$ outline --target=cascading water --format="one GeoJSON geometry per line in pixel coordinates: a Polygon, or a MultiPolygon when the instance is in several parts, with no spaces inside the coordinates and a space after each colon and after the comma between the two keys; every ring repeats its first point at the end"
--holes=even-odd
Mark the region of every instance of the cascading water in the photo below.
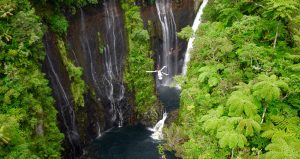
{"type": "Polygon", "coordinates": [[[110,102],[111,107],[110,111],[113,115],[111,120],[114,121],[118,120],[118,125],[120,128],[123,124],[123,113],[121,107],[121,103],[124,98],[125,89],[122,80],[122,63],[123,65],[122,59],[123,59],[117,51],[117,45],[120,45],[120,43],[124,42],[123,32],[119,28],[120,24],[115,19],[117,13],[116,6],[116,0],[113,0],[109,2],[104,2],[105,16],[106,16],[105,23],[107,29],[105,37],[107,44],[104,51],[104,68],[105,72],[103,76],[103,82],[105,89],[106,95],[110,102]]]}
{"type": "MultiPolygon", "coordinates": [[[[171,0],[156,0],[156,5],[151,7],[145,16],[150,17],[144,21],[152,20],[154,28],[153,31],[155,33],[153,41],[154,46],[153,47],[157,54],[157,69],[161,69],[163,66],[167,66],[167,70],[162,71],[171,75],[168,76],[164,76],[162,81],[159,81],[157,90],[160,99],[164,106],[166,111],[170,112],[179,108],[179,97],[180,91],[173,87],[169,87],[172,82],[172,77],[181,72],[183,61],[183,53],[185,49],[185,42],[180,40],[179,40],[177,45],[175,18],[172,11],[171,0]],[[157,9],[158,17],[153,10],[157,9]]],[[[112,128],[102,133],[101,137],[97,138],[93,143],[86,148],[87,153],[85,158],[99,158],[126,159],[143,158],[145,159],[160,158],[157,146],[163,138],[162,130],[168,117],[165,111],[161,120],[158,121],[156,125],[151,128],[148,128],[142,125],[126,126],[119,128],[112,128]]],[[[114,92],[116,87],[111,82],[111,77],[118,76],[118,70],[122,67],[114,68],[114,59],[119,57],[114,57],[113,53],[110,53],[108,57],[106,53],[113,50],[114,45],[105,45],[104,48],[105,51],[103,57],[106,60],[111,61],[111,63],[105,63],[104,74],[107,80],[106,82],[107,90],[113,90],[108,92],[114,92]]],[[[193,5],[187,5],[195,1],[186,0],[182,0],[182,4],[185,4],[186,8],[190,7],[189,9],[185,9],[178,7],[174,7],[174,13],[177,8],[181,8],[175,12],[177,25],[180,28],[189,24],[193,21],[193,5]],[[190,19],[186,18],[186,15],[190,15],[190,19]]],[[[107,29],[107,33],[101,34],[106,36],[104,39],[110,39],[108,44],[114,44],[114,38],[116,35],[113,25],[115,18],[108,21],[103,20],[107,28],[109,25],[111,29],[107,29]]],[[[112,12],[109,8],[107,3],[104,7],[106,17],[112,16],[114,17],[112,12]]],[[[176,158],[173,153],[166,152],[166,158],[171,159],[176,158]]],[[[111,96],[114,102],[118,101],[115,98],[118,93],[115,93],[111,96]]],[[[172,112],[170,116],[173,117],[175,113],[172,112]]]]}
{"type": "Polygon", "coordinates": [[[184,64],[182,72],[183,75],[186,75],[187,71],[187,65],[190,59],[190,55],[189,53],[193,47],[193,42],[195,38],[195,32],[196,32],[198,28],[201,23],[201,19],[203,12],[204,9],[208,2],[208,0],[203,0],[203,1],[199,9],[193,24],[192,28],[193,32],[193,36],[189,39],[187,49],[185,55],[184,64]]]}
{"type": "Polygon", "coordinates": [[[164,124],[167,117],[167,113],[165,111],[163,114],[163,118],[157,122],[155,126],[153,128],[149,128],[147,129],[153,132],[153,135],[152,133],[151,138],[153,138],[155,140],[162,140],[163,138],[163,131],[162,133],[164,125],[164,124]]]}
{"type": "Polygon", "coordinates": [[[162,36],[163,40],[161,53],[158,54],[158,69],[160,69],[164,66],[166,66],[166,73],[170,75],[164,77],[162,80],[161,84],[166,86],[170,85],[172,81],[172,77],[177,74],[178,74],[178,55],[175,53],[178,48],[178,42],[176,34],[176,25],[172,9],[172,0],[156,0],[156,7],[160,23],[161,23],[162,32],[162,36]]]}
{"type": "Polygon", "coordinates": [[[81,45],[82,49],[83,47],[84,53],[85,51],[88,55],[89,64],[88,69],[89,67],[88,71],[90,72],[91,76],[92,83],[94,84],[96,92],[100,94],[101,92],[101,88],[99,82],[99,73],[95,71],[97,70],[95,66],[94,61],[93,62],[94,56],[93,51],[90,44],[88,35],[86,32],[85,18],[83,10],[80,7],[81,19],[80,17],[81,33],[80,37],[81,45]]]}
{"type": "MultiPolygon", "coordinates": [[[[119,26],[123,26],[122,19],[118,10],[117,1],[116,0],[106,1],[103,3],[104,17],[104,26],[103,21],[99,21],[99,26],[104,27],[105,32],[99,28],[89,28],[98,31],[98,37],[94,35],[88,35],[96,32],[94,31],[87,30],[86,21],[84,13],[81,8],[80,26],[80,43],[82,48],[86,55],[85,60],[87,60],[84,67],[88,70],[88,79],[93,86],[98,100],[99,102],[101,100],[105,105],[109,105],[108,112],[106,119],[110,120],[108,124],[107,128],[111,127],[109,123],[111,123],[114,125],[122,126],[124,122],[123,111],[124,105],[126,104],[124,96],[125,92],[125,88],[123,84],[122,78],[123,64],[123,55],[126,50],[124,37],[122,28],[121,30],[119,26]],[[102,34],[103,41],[98,41],[98,45],[96,39],[100,39],[102,34]],[[104,47],[102,52],[97,48],[104,47]],[[97,61],[98,58],[101,62],[97,61]],[[101,66],[98,66],[100,62],[101,66]]],[[[100,129],[99,123],[97,124],[99,131],[100,129]]]]}
{"type": "MultiPolygon", "coordinates": [[[[101,89],[99,81],[99,72],[97,72],[97,69],[94,62],[95,55],[92,48],[89,40],[89,36],[87,35],[85,22],[85,18],[83,10],[80,7],[80,43],[85,53],[87,53],[88,66],[87,66],[89,74],[90,74],[91,78],[88,79],[91,80],[94,86],[95,90],[97,94],[101,94],[101,89]]],[[[96,125],[98,130],[97,135],[98,137],[101,136],[101,129],[98,121],[96,125]]],[[[74,54],[74,50],[72,48],[72,53],[76,62],[79,63],[75,53],[74,54]]],[[[101,98],[97,98],[98,100],[101,98]]]]}
{"type": "Polygon", "coordinates": [[[47,34],[45,36],[46,59],[46,64],[45,62],[48,71],[47,74],[49,78],[50,79],[54,94],[58,99],[56,100],[57,106],[59,113],[59,117],[61,121],[61,126],[64,131],[67,141],[68,142],[70,147],[69,150],[70,151],[67,155],[71,158],[75,157],[81,151],[79,134],[77,128],[75,119],[76,119],[72,101],[70,97],[66,91],[64,87],[65,87],[62,83],[62,72],[59,68],[61,67],[57,66],[52,63],[58,64],[57,57],[53,54],[55,54],[50,48],[49,44],[51,40],[49,38],[47,34]]]}

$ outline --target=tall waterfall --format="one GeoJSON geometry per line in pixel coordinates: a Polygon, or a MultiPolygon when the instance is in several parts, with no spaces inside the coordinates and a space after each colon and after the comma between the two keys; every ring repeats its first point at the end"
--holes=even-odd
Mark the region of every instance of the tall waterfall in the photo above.
{"type": "MultiPolygon", "coordinates": [[[[107,113],[105,118],[107,119],[109,124],[106,128],[112,127],[110,124],[122,126],[124,121],[124,115],[122,111],[126,103],[124,98],[125,90],[122,79],[123,64],[124,54],[126,50],[125,42],[122,28],[123,28],[122,17],[118,8],[118,0],[106,0],[103,4],[104,15],[103,13],[102,15],[105,20],[93,23],[100,28],[91,28],[90,26],[86,26],[86,22],[90,22],[88,18],[87,20],[83,11],[81,8],[80,31],[80,40],[81,48],[83,49],[86,61],[83,67],[87,69],[88,79],[94,88],[97,98],[97,100],[103,102],[107,106],[106,109],[107,113]],[[102,41],[96,40],[102,38],[102,41]],[[102,52],[99,48],[102,48],[102,52]]],[[[100,130],[99,125],[97,130],[100,130]]]]}
{"type": "Polygon", "coordinates": [[[162,52],[158,54],[160,55],[158,58],[158,68],[156,69],[160,69],[164,66],[167,66],[166,71],[166,73],[170,75],[164,77],[162,81],[162,85],[164,85],[169,86],[172,81],[172,77],[177,74],[178,74],[178,62],[176,53],[175,53],[178,48],[178,41],[176,35],[176,25],[172,9],[172,0],[156,0],[156,7],[159,19],[161,24],[162,30],[162,36],[163,40],[162,47],[162,52]]]}
{"type": "Polygon", "coordinates": [[[198,28],[201,23],[201,19],[203,12],[204,9],[208,2],[208,0],[203,0],[203,1],[199,9],[193,24],[192,28],[193,32],[193,36],[189,39],[187,49],[185,55],[184,63],[182,73],[184,75],[186,75],[187,71],[187,65],[190,59],[190,52],[193,47],[193,42],[195,39],[195,32],[196,32],[198,28]]]}
{"type": "Polygon", "coordinates": [[[106,18],[105,19],[105,23],[107,30],[105,37],[106,43],[104,54],[104,70],[103,81],[105,88],[106,95],[110,102],[111,107],[110,111],[113,115],[112,117],[112,121],[118,120],[118,125],[119,127],[123,125],[123,113],[121,107],[121,103],[124,98],[125,89],[122,80],[122,58],[121,54],[118,54],[117,45],[121,45],[120,43],[124,42],[124,37],[122,31],[118,28],[122,25],[116,19],[117,14],[116,5],[116,0],[112,0],[109,2],[104,2],[105,14],[106,18]]]}
{"type": "Polygon", "coordinates": [[[70,153],[68,154],[70,158],[72,158],[78,154],[81,148],[80,145],[80,139],[75,119],[76,119],[72,100],[69,94],[70,92],[67,93],[67,91],[64,87],[63,79],[63,74],[64,74],[62,70],[60,70],[59,61],[56,56],[54,51],[53,53],[51,49],[49,43],[51,43],[51,40],[46,33],[45,37],[46,59],[45,58],[46,63],[45,63],[48,71],[47,75],[50,79],[51,84],[53,89],[53,93],[58,99],[56,100],[58,112],[59,112],[59,116],[61,123],[61,127],[64,131],[66,138],[66,142],[68,142],[70,147],[69,149],[70,153]]]}
{"type": "MultiPolygon", "coordinates": [[[[87,34],[85,22],[85,17],[82,8],[80,8],[80,33],[80,42],[82,49],[83,47],[84,52],[88,54],[87,57],[88,57],[87,59],[89,62],[89,66],[87,67],[90,75],[91,75],[90,81],[91,80],[94,86],[97,93],[97,94],[101,94],[101,86],[98,79],[99,79],[99,72],[95,71],[98,69],[96,67],[93,59],[95,58],[94,56],[94,52],[92,48],[89,40],[89,36],[87,34]]],[[[99,124],[97,121],[98,136],[102,133],[100,131],[101,129],[99,124]]],[[[72,51],[72,52],[76,62],[78,63],[78,60],[73,50],[72,51]]]]}

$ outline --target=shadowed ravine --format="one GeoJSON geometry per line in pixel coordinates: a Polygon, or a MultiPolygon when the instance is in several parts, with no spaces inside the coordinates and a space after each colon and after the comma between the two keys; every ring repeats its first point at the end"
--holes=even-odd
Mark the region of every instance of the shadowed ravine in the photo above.
{"type": "MultiPolygon", "coordinates": [[[[45,71],[50,81],[59,114],[60,128],[65,135],[64,145],[65,149],[65,158],[75,158],[80,156],[84,150],[83,158],[150,158],[159,158],[157,147],[159,142],[151,137],[152,132],[142,125],[128,126],[135,117],[133,105],[132,101],[134,96],[127,91],[123,81],[123,73],[126,61],[125,57],[128,51],[127,45],[128,41],[124,27],[124,19],[120,4],[118,0],[105,1],[101,4],[86,7],[78,9],[77,13],[69,17],[69,25],[68,32],[64,40],[68,56],[75,66],[82,68],[83,72],[81,78],[85,81],[86,87],[86,91],[84,97],[85,102],[84,107],[75,107],[71,91],[71,80],[63,63],[57,44],[57,38],[53,33],[49,32],[45,38],[46,54],[45,71]]],[[[142,9],[141,13],[145,22],[149,20],[152,21],[152,27],[151,44],[155,54],[156,68],[167,66],[166,72],[170,75],[161,82],[156,81],[160,86],[157,90],[157,94],[165,107],[166,111],[170,112],[177,109],[179,105],[179,90],[174,88],[164,87],[172,82],[172,77],[180,73],[183,65],[183,53],[186,47],[186,42],[177,38],[175,33],[183,27],[192,23],[194,4],[192,1],[184,0],[178,4],[169,0],[158,0],[155,4],[142,9]]],[[[174,158],[169,153],[168,158],[174,158]]],[[[133,121],[135,124],[139,121],[133,121]]],[[[161,130],[162,126],[158,129],[161,130]]]]}
{"type": "MultiPolygon", "coordinates": [[[[159,159],[160,157],[157,146],[165,141],[156,139],[161,139],[161,134],[157,134],[154,129],[162,128],[163,124],[161,120],[157,125],[152,128],[148,128],[142,125],[128,126],[120,128],[114,128],[107,131],[103,133],[101,137],[97,139],[85,149],[85,157],[91,159],[159,159]]],[[[174,89],[176,88],[161,87],[163,93],[164,91],[164,95],[160,96],[160,100],[165,104],[165,108],[170,111],[178,108],[179,104],[179,92],[174,89]]],[[[167,159],[175,159],[174,153],[169,152],[165,152],[167,159]]]]}

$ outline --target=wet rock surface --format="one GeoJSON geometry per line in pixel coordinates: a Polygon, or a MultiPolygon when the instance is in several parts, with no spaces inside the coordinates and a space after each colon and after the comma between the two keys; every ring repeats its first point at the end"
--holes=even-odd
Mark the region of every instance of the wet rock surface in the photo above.
{"type": "MultiPolygon", "coordinates": [[[[127,48],[127,38],[124,29],[124,22],[122,12],[119,3],[115,2],[109,9],[105,9],[105,5],[101,4],[86,7],[78,10],[76,14],[69,17],[69,26],[67,35],[64,40],[66,48],[68,52],[68,58],[72,60],[75,65],[83,68],[83,74],[82,78],[85,82],[87,86],[86,94],[84,94],[85,106],[81,107],[75,108],[73,98],[70,89],[71,85],[66,68],[63,64],[56,42],[57,40],[54,34],[50,32],[46,35],[44,40],[47,56],[44,65],[44,70],[50,82],[49,84],[53,90],[53,95],[56,101],[60,129],[65,135],[64,146],[65,158],[74,158],[82,154],[82,148],[90,143],[104,131],[112,127],[118,126],[121,119],[123,125],[137,123],[140,118],[135,114],[134,105],[134,92],[128,92],[122,81],[123,66],[126,60],[127,48]],[[114,60],[107,66],[108,57],[105,55],[110,51],[115,52],[114,60]],[[112,71],[113,77],[109,77],[107,72],[112,71]],[[114,116],[117,111],[121,111],[122,115],[118,114],[114,116]],[[115,104],[115,109],[112,109],[112,104],[115,104]],[[114,37],[111,37],[111,33],[115,33],[114,37]],[[114,22],[110,19],[107,21],[108,18],[113,18],[114,22]],[[114,46],[106,46],[110,44],[114,44],[114,46]],[[113,15],[109,14],[113,11],[113,15]]],[[[154,51],[153,58],[157,60],[162,50],[162,31],[161,26],[155,5],[146,5],[142,7],[141,12],[145,25],[151,33],[151,44],[154,51]]],[[[172,8],[177,32],[187,25],[191,25],[195,16],[194,9],[194,1],[190,0],[181,0],[173,3],[172,8]]],[[[174,56],[177,56],[178,65],[175,72],[180,73],[183,62],[184,54],[186,47],[186,42],[178,39],[178,47],[174,52],[174,56]]],[[[170,106],[168,111],[173,111],[179,107],[176,105],[170,106]]],[[[147,121],[141,119],[140,122],[146,125],[152,125],[147,121]]],[[[158,90],[158,96],[166,96],[159,93],[163,90],[158,90]]],[[[149,118],[152,118],[153,114],[148,114],[149,118]]],[[[179,103],[179,96],[175,103],[179,103]]],[[[159,113],[163,114],[163,109],[159,113]]],[[[170,116],[176,116],[176,112],[175,114],[170,116]]],[[[167,96],[162,98],[168,98],[167,96]]]]}

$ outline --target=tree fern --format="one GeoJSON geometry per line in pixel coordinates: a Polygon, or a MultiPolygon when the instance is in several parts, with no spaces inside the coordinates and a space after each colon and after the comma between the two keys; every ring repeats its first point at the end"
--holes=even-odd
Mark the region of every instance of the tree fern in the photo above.
{"type": "Polygon", "coordinates": [[[214,109],[209,111],[208,114],[203,116],[200,121],[203,122],[203,129],[208,132],[215,132],[217,129],[218,128],[223,124],[224,121],[225,120],[220,118],[222,115],[224,111],[224,108],[222,106],[218,107],[215,111],[214,109]]]}
{"type": "Polygon", "coordinates": [[[236,91],[232,93],[227,102],[226,105],[229,106],[229,111],[228,115],[231,116],[242,116],[253,117],[258,114],[257,113],[258,105],[256,105],[254,100],[256,100],[251,96],[250,92],[242,91],[236,91]]]}
{"type": "Polygon", "coordinates": [[[266,9],[263,14],[264,15],[268,17],[270,17],[274,19],[292,19],[292,15],[298,10],[299,3],[295,0],[267,0],[266,6],[265,10],[266,9]]]}
{"type": "Polygon", "coordinates": [[[263,99],[267,102],[271,102],[270,101],[279,99],[282,91],[288,91],[289,87],[284,81],[280,80],[279,81],[276,75],[269,76],[271,77],[265,75],[261,75],[258,77],[258,81],[260,81],[254,85],[253,88],[254,92],[253,93],[257,98],[261,100],[263,99]]]}
{"type": "Polygon", "coordinates": [[[269,77],[269,76],[264,75],[260,75],[258,78],[259,83],[258,81],[253,87],[253,94],[256,98],[264,103],[264,110],[262,115],[262,119],[261,123],[263,123],[268,106],[271,101],[277,100],[280,98],[282,91],[288,91],[289,87],[288,86],[284,81],[280,80],[277,79],[277,76],[273,75],[269,77]]]}
{"type": "Polygon", "coordinates": [[[243,15],[240,11],[238,7],[236,6],[233,8],[228,8],[222,9],[220,13],[221,13],[218,18],[219,19],[225,23],[227,25],[233,23],[231,22],[241,18],[243,15]]]}
{"type": "Polygon", "coordinates": [[[249,136],[253,136],[255,132],[260,132],[261,128],[260,124],[256,121],[252,119],[242,119],[239,123],[237,127],[237,129],[238,131],[243,133],[246,137],[249,136]]]}
{"type": "Polygon", "coordinates": [[[300,155],[300,141],[299,139],[294,137],[292,134],[284,132],[285,131],[278,131],[273,135],[272,139],[272,143],[267,146],[266,149],[268,151],[266,154],[266,159],[271,159],[275,158],[282,159],[298,159],[300,155]]]}
{"type": "Polygon", "coordinates": [[[209,66],[201,67],[199,70],[200,76],[199,74],[198,79],[201,83],[205,83],[207,82],[210,88],[211,87],[216,86],[220,81],[220,75],[218,74],[218,70],[222,69],[225,66],[221,65],[215,65],[217,66],[207,65],[209,66]]]}
{"type": "Polygon", "coordinates": [[[237,148],[237,147],[242,148],[247,144],[247,140],[245,136],[243,134],[236,132],[238,131],[231,130],[227,130],[229,131],[224,131],[220,132],[217,134],[217,138],[219,138],[219,143],[221,148],[229,147],[230,149],[237,148]]]}

